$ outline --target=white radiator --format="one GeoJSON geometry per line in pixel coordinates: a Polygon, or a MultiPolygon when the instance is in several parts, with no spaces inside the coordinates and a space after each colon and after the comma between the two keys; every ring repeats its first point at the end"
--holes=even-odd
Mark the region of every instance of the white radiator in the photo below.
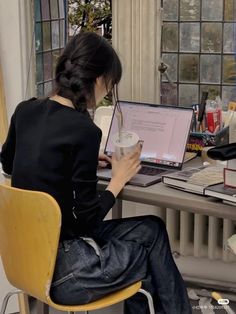
{"type": "Polygon", "coordinates": [[[236,224],[231,220],[202,215],[166,208],[157,208],[157,215],[161,217],[165,222],[169,236],[171,247],[176,263],[184,277],[197,282],[203,282],[230,288],[231,291],[236,289],[236,256],[226,249],[226,241],[231,235],[236,234],[236,224]]]}
{"type": "Polygon", "coordinates": [[[222,219],[209,216],[190,213],[184,211],[167,208],[163,208],[124,201],[123,204],[123,217],[137,216],[142,215],[153,214],[159,216],[165,221],[170,241],[171,247],[175,261],[182,275],[185,280],[203,286],[215,288],[215,290],[222,288],[235,293],[236,291],[236,256],[229,251],[225,249],[226,240],[233,234],[236,234],[236,227],[233,221],[226,219],[222,219]]]}

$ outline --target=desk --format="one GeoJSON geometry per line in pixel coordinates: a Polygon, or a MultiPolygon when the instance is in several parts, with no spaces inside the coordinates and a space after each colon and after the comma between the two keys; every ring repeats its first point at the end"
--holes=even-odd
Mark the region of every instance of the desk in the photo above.
{"type": "MultiPolygon", "coordinates": [[[[116,213],[112,214],[114,219],[117,215],[121,217],[122,203],[121,201],[123,200],[145,204],[158,206],[162,207],[176,209],[180,209],[189,212],[216,217],[229,219],[236,222],[236,206],[233,206],[222,203],[222,201],[212,197],[208,197],[187,192],[171,188],[167,186],[160,182],[160,183],[155,184],[148,187],[138,187],[130,185],[126,185],[122,192],[118,195],[118,206],[116,206],[116,213]]],[[[106,190],[107,182],[103,181],[99,181],[99,190],[106,190]]]]}
{"type": "MultiPolygon", "coordinates": [[[[112,211],[112,218],[118,218],[122,217],[122,201],[127,201],[161,207],[165,218],[171,244],[172,251],[177,251],[176,263],[180,270],[185,280],[197,283],[203,283],[215,287],[227,287],[236,291],[236,257],[231,253],[224,250],[224,244],[229,237],[236,232],[235,224],[236,222],[236,206],[227,205],[214,198],[195,194],[171,188],[160,182],[148,187],[138,187],[130,185],[126,185],[118,197],[116,205],[112,211]]],[[[104,190],[108,183],[104,181],[99,181],[99,189],[104,190]]],[[[189,166],[200,164],[199,158],[194,161],[187,164],[189,166]]],[[[148,210],[145,210],[145,214],[148,214],[148,210]]]]}

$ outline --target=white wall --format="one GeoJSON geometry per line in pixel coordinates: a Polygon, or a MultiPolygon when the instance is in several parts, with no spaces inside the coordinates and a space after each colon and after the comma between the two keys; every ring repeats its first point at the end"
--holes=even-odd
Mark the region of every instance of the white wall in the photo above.
{"type": "Polygon", "coordinates": [[[153,103],[159,103],[160,99],[160,76],[158,70],[158,66],[160,62],[160,34],[161,30],[160,19],[160,0],[113,0],[112,9],[113,9],[112,38],[113,45],[116,49],[120,57],[123,68],[123,73],[121,81],[119,85],[119,98],[123,100],[135,101],[153,103]]]}
{"type": "Polygon", "coordinates": [[[31,63],[30,70],[31,68],[28,92],[26,94],[26,88],[27,74],[29,67],[30,54],[31,50],[32,32],[32,25],[30,17],[31,13],[31,0],[0,0],[0,60],[2,67],[6,101],[9,120],[17,104],[25,98],[30,97],[34,88],[34,82],[32,79],[32,65],[31,63]]]}
{"type": "MultiPolygon", "coordinates": [[[[31,13],[31,0],[0,0],[0,60],[2,68],[8,117],[9,120],[17,104],[26,97],[26,98],[33,94],[32,90],[34,90],[34,82],[32,79],[32,66],[31,64],[30,82],[27,94],[26,91],[26,84],[32,35],[32,27],[29,16],[31,13]]],[[[2,266],[0,259],[0,307],[5,294],[12,289],[13,289],[7,281],[2,266]]],[[[18,312],[17,298],[13,297],[10,301],[9,305],[7,309],[7,313],[18,312]]],[[[0,175],[0,182],[2,181],[2,177],[0,175]]]]}

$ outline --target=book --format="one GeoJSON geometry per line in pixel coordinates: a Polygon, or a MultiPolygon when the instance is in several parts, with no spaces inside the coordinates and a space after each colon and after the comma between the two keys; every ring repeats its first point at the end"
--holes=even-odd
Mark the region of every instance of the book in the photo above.
{"type": "Polygon", "coordinates": [[[236,169],[226,168],[224,168],[224,185],[229,187],[236,188],[236,169]]]}
{"type": "Polygon", "coordinates": [[[204,195],[206,187],[223,182],[223,166],[219,165],[215,166],[210,166],[204,167],[206,166],[194,167],[188,167],[181,171],[177,171],[168,173],[162,176],[162,182],[167,185],[172,187],[194,193],[204,195]]]}
{"type": "Polygon", "coordinates": [[[222,200],[222,203],[233,206],[236,206],[236,202],[234,202],[226,200],[222,200]]]}
{"type": "Polygon", "coordinates": [[[227,204],[231,204],[231,205],[235,204],[236,206],[236,188],[234,188],[226,186],[222,183],[223,184],[219,184],[208,187],[205,190],[205,195],[212,196],[223,200],[227,202],[227,204]]]}

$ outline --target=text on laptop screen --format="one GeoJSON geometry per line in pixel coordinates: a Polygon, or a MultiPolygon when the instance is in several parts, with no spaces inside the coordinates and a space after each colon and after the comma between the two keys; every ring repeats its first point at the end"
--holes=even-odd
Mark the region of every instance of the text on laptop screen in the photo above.
{"type": "MultiPolygon", "coordinates": [[[[141,161],[162,165],[178,167],[183,161],[186,144],[192,119],[192,110],[187,108],[175,107],[170,107],[158,105],[153,105],[125,102],[120,102],[120,106],[123,114],[123,122],[124,120],[123,130],[132,131],[138,134],[139,138],[143,141],[143,146],[141,156],[141,161]]],[[[114,151],[114,146],[112,140],[112,136],[118,131],[117,106],[113,115],[106,145],[105,152],[110,156],[114,151]]]]}

